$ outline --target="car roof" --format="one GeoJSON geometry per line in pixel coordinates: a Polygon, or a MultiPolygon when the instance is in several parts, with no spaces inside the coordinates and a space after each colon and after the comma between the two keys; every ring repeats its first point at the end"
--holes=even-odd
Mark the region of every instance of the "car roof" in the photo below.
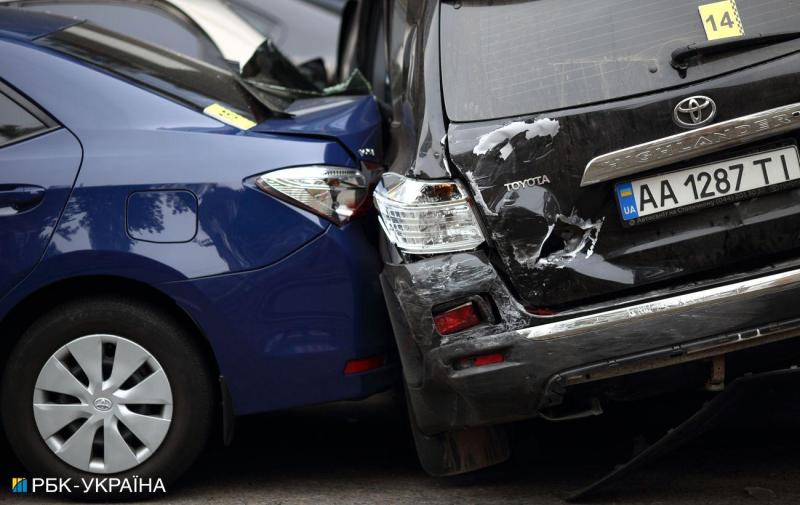
{"type": "Polygon", "coordinates": [[[36,12],[27,11],[10,7],[3,9],[0,13],[0,37],[24,40],[33,40],[68,27],[82,22],[82,21],[60,16],[36,12]]]}

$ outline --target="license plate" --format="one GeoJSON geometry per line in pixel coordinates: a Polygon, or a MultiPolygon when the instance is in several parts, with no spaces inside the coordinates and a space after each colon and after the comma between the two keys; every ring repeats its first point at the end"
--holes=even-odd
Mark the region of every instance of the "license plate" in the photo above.
{"type": "Polygon", "coordinates": [[[797,148],[793,146],[748,156],[631,181],[616,184],[615,192],[623,222],[629,226],[700,209],[753,197],[765,192],[777,191],[800,184],[800,162],[797,148]]]}

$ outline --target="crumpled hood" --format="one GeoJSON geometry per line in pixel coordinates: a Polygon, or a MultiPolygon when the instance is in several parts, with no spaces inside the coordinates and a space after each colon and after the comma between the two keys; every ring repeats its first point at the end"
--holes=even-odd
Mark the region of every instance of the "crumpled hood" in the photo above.
{"type": "Polygon", "coordinates": [[[337,139],[358,160],[376,162],[382,159],[381,143],[381,118],[376,99],[371,96],[333,96],[326,97],[298,99],[285,110],[292,118],[271,118],[252,128],[252,132],[302,135],[337,139]]]}

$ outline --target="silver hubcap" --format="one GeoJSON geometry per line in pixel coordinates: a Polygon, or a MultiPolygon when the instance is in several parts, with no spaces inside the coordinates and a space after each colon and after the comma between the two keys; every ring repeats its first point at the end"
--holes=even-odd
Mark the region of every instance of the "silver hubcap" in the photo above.
{"type": "Polygon", "coordinates": [[[33,396],[33,410],[38,431],[50,449],[61,459],[75,468],[94,473],[114,473],[129,470],[151,457],[166,437],[172,418],[172,392],[167,376],[157,361],[146,349],[127,339],[111,335],[90,335],[76,339],[62,347],[50,357],[38,375],[33,396]]]}

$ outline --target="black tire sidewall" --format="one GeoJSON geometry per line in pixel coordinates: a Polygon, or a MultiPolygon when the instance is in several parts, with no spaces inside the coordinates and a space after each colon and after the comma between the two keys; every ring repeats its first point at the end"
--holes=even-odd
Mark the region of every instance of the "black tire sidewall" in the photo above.
{"type": "Polygon", "coordinates": [[[4,373],[2,389],[3,421],[10,444],[25,467],[36,477],[68,477],[79,482],[82,478],[103,477],[161,479],[166,485],[171,483],[191,465],[204,447],[208,439],[212,422],[213,392],[211,375],[189,332],[160,310],[135,301],[105,297],[68,303],[42,316],[26,331],[12,353],[4,373]],[[34,418],[32,405],[35,382],[43,365],[58,349],[74,339],[93,334],[108,334],[128,339],[143,347],[154,356],[164,370],[170,383],[173,399],[172,421],[166,437],[156,452],[140,465],[130,470],[115,474],[93,474],[79,470],[67,464],[53,453],[39,434],[34,418]]]}

